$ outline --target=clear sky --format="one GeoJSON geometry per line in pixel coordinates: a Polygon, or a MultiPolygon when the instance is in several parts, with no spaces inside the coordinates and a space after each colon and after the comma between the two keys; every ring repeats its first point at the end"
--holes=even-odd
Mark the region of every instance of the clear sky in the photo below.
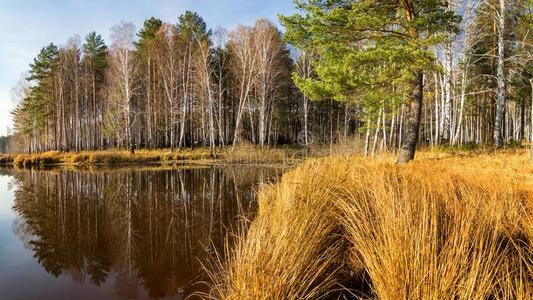
{"type": "Polygon", "coordinates": [[[0,0],[0,135],[6,134],[6,127],[11,126],[10,112],[16,104],[12,102],[11,89],[42,47],[53,41],[58,46],[66,44],[67,40],[77,34],[83,37],[89,32],[95,30],[107,39],[109,32],[109,28],[123,20],[132,22],[139,28],[145,19],[154,16],[171,23],[175,23],[179,15],[187,10],[195,11],[202,16],[210,28],[224,27],[230,30],[239,24],[252,25],[258,17],[264,17],[277,22],[277,14],[288,14],[294,12],[294,6],[291,0],[0,0]]]}

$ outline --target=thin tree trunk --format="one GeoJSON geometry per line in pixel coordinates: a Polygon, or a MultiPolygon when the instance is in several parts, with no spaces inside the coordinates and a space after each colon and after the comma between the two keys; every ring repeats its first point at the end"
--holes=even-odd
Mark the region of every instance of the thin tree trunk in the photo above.
{"type": "Polygon", "coordinates": [[[445,96],[444,94],[443,119],[443,126],[440,139],[441,143],[445,145],[449,143],[452,128],[451,123],[451,113],[452,97],[451,99],[452,91],[452,42],[448,41],[445,46],[445,72],[443,82],[444,80],[444,88],[445,96]]]}
{"type": "Polygon", "coordinates": [[[457,141],[457,138],[460,132],[463,120],[464,104],[465,100],[466,88],[466,83],[467,71],[464,71],[462,80],[461,85],[461,96],[460,103],[459,118],[458,122],[456,126],[456,130],[454,136],[453,135],[452,145],[456,145],[457,141]]]}
{"type": "Polygon", "coordinates": [[[439,81],[436,73],[434,71],[434,77],[435,85],[434,90],[435,88],[435,135],[434,133],[435,139],[435,143],[439,142],[440,133],[440,129],[439,106],[439,98],[440,98],[438,85],[439,81]]]}
{"type": "Polygon", "coordinates": [[[376,149],[377,141],[380,129],[381,120],[382,114],[382,109],[380,109],[377,122],[373,141],[372,150],[372,156],[375,157],[376,152],[375,154],[376,149]]]}
{"type": "Polygon", "coordinates": [[[530,79],[531,97],[531,109],[530,132],[530,159],[532,163],[533,161],[533,78],[530,79]]]}
{"type": "Polygon", "coordinates": [[[369,146],[370,132],[370,119],[368,119],[367,122],[366,130],[365,141],[364,157],[366,158],[368,155],[369,146]]]}
{"type": "Polygon", "coordinates": [[[504,58],[504,45],[505,23],[505,15],[506,13],[505,0],[499,0],[500,8],[498,20],[498,54],[497,77],[497,96],[496,111],[493,136],[494,142],[495,147],[499,148],[503,146],[503,139],[502,126],[504,121],[505,107],[505,78],[504,69],[505,65],[504,58]]]}
{"type": "Polygon", "coordinates": [[[383,107],[382,112],[383,110],[382,125],[382,131],[383,135],[382,140],[382,144],[381,151],[385,150],[386,151],[388,149],[387,144],[386,124],[385,111],[383,107]]]}
{"type": "Polygon", "coordinates": [[[309,111],[308,106],[308,100],[307,96],[304,95],[303,98],[304,122],[304,135],[305,147],[308,147],[309,143],[308,138],[308,115],[309,111]]]}

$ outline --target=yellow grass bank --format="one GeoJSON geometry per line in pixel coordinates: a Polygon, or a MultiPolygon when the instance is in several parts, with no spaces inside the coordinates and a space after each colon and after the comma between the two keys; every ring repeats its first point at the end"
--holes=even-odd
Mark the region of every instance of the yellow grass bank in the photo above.
{"type": "Polygon", "coordinates": [[[421,153],[414,162],[404,165],[395,165],[393,156],[386,156],[373,160],[339,156],[311,160],[286,173],[279,183],[262,189],[259,198],[260,211],[248,230],[243,230],[226,259],[212,265],[214,283],[205,298],[220,299],[436,299],[533,299],[533,168],[525,151],[477,156],[421,153]]]}
{"type": "Polygon", "coordinates": [[[185,163],[199,162],[212,164],[217,163],[229,163],[233,164],[248,163],[288,163],[297,160],[301,155],[296,149],[261,148],[251,145],[244,144],[235,147],[217,148],[213,156],[209,148],[182,149],[172,151],[168,149],[156,150],[138,150],[133,154],[128,151],[124,150],[82,151],[77,153],[73,152],[65,152],[53,151],[31,154],[0,154],[0,165],[12,165],[16,167],[29,167],[53,165],[101,165],[124,164],[162,164],[185,163]]]}

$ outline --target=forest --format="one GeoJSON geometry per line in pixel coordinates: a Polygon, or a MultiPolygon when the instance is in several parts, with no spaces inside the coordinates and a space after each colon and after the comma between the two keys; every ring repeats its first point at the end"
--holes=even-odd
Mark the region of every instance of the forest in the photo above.
{"type": "Polygon", "coordinates": [[[87,298],[91,291],[96,299],[150,298],[223,299],[473,299],[532,300],[533,288],[533,0],[294,0],[293,14],[277,3],[255,0],[283,11],[275,21],[259,17],[254,23],[227,28],[210,28],[199,12],[186,11],[173,20],[146,19],[140,28],[127,21],[110,28],[110,34],[99,32],[81,33],[62,44],[45,44],[11,92],[17,107],[12,111],[13,127],[0,143],[0,187],[0,239],[14,247],[0,247],[0,288],[14,298],[87,298]],[[53,275],[39,281],[41,289],[32,289],[35,270],[53,275]],[[28,273],[26,285],[8,284],[24,278],[28,273]]]}
{"type": "Polygon", "coordinates": [[[437,5],[436,11],[419,14],[414,26],[409,18],[398,17],[394,8],[380,10],[350,9],[350,1],[296,1],[296,5],[308,15],[279,16],[283,29],[266,19],[259,19],[254,25],[237,27],[230,31],[220,28],[210,29],[198,13],[187,11],[171,23],[153,17],[146,20],[139,31],[132,23],[122,23],[111,28],[110,40],[106,42],[99,33],[91,32],[83,38],[75,36],[61,46],[51,43],[43,48],[12,91],[18,105],[12,113],[14,124],[11,136],[2,138],[0,152],[32,153],[52,150],[67,151],[149,148],[167,148],[220,147],[245,142],[263,147],[297,143],[301,145],[337,143],[352,139],[360,140],[365,154],[404,149],[408,160],[417,145],[433,146],[440,145],[517,145],[533,138],[533,61],[530,1],[495,1],[452,0],[445,2],[421,1],[437,5]]]}

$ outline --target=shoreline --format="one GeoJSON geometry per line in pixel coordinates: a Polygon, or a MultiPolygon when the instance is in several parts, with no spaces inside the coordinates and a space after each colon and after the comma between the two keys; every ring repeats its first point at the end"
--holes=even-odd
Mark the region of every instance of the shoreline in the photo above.
{"type": "MultiPolygon", "coordinates": [[[[193,165],[280,165],[293,165],[311,158],[316,158],[332,156],[357,156],[363,158],[364,156],[355,149],[344,148],[333,150],[319,147],[310,149],[291,147],[269,147],[261,148],[257,146],[245,144],[234,147],[217,148],[216,157],[211,156],[209,148],[184,149],[171,151],[167,149],[139,149],[133,154],[126,150],[115,149],[107,150],[68,152],[51,151],[29,154],[18,153],[12,154],[0,154],[0,167],[14,167],[18,168],[37,167],[66,167],[70,166],[83,167],[130,166],[155,165],[160,166],[193,165]]],[[[498,154],[517,154],[528,150],[524,147],[508,148],[497,151],[489,148],[463,149],[459,147],[444,148],[436,147],[432,149],[422,148],[417,150],[417,158],[431,157],[433,159],[443,159],[461,156],[467,156],[487,154],[491,155],[498,154]]],[[[396,161],[397,152],[383,152],[374,157],[368,157],[369,160],[374,160],[379,157],[389,157],[391,161],[396,161]]]]}
{"type": "Polygon", "coordinates": [[[229,147],[217,150],[216,158],[212,156],[208,148],[203,148],[172,151],[166,149],[156,150],[139,149],[133,154],[124,150],[107,150],[72,152],[51,151],[31,154],[0,154],[0,167],[26,168],[31,167],[66,167],[70,166],[83,167],[96,167],[117,166],[121,165],[128,166],[156,165],[161,166],[192,165],[244,165],[293,164],[306,158],[298,153],[298,149],[262,148],[251,146],[240,146],[233,149],[229,147]]]}

